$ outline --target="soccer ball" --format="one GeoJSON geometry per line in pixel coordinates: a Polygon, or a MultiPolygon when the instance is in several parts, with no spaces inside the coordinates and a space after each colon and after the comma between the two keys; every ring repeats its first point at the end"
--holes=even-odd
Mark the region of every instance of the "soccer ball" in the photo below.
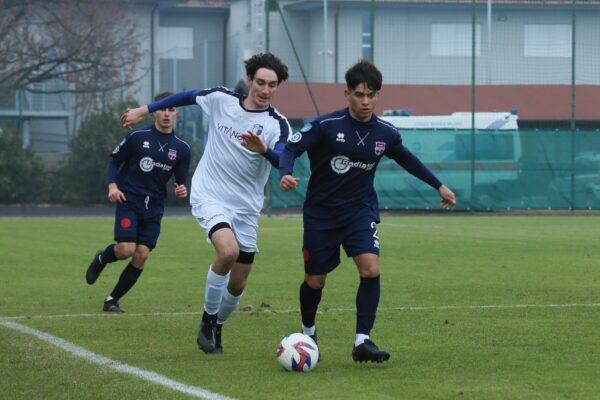
{"type": "Polygon", "coordinates": [[[285,369],[289,371],[304,372],[311,371],[317,365],[319,358],[319,351],[317,345],[314,340],[307,335],[300,333],[293,333],[283,338],[279,344],[276,353],[278,362],[285,369]]]}

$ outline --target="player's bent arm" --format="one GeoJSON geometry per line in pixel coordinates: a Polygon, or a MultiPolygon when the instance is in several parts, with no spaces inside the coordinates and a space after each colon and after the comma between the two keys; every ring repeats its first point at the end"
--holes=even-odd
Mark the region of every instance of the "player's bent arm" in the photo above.
{"type": "Polygon", "coordinates": [[[179,92],[147,105],[149,112],[153,112],[157,110],[165,109],[171,107],[177,107],[191,105],[196,105],[196,97],[200,95],[200,91],[196,90],[191,90],[189,91],[179,92]]]}
{"type": "Polygon", "coordinates": [[[408,172],[437,190],[443,185],[435,176],[421,161],[402,145],[400,145],[399,151],[392,158],[408,172]]]}
{"type": "Polygon", "coordinates": [[[273,149],[267,148],[267,149],[265,153],[261,153],[263,157],[265,157],[275,168],[279,168],[280,157],[283,150],[285,146],[285,143],[281,142],[277,142],[279,143],[276,143],[273,149]]]}

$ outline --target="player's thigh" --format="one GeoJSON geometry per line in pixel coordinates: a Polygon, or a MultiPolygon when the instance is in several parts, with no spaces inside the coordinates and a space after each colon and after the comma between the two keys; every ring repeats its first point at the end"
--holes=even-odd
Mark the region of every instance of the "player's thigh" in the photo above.
{"type": "Polygon", "coordinates": [[[303,251],[305,270],[306,274],[311,275],[325,275],[337,267],[340,262],[340,247],[343,237],[343,229],[318,229],[305,226],[303,236],[303,251]]]}
{"type": "Polygon", "coordinates": [[[138,224],[137,241],[135,242],[139,245],[143,245],[147,247],[151,250],[156,247],[161,230],[161,225],[163,214],[161,213],[156,213],[156,214],[144,217],[138,224]]]}
{"type": "Polygon", "coordinates": [[[134,243],[137,241],[137,237],[139,221],[139,216],[137,212],[136,206],[133,202],[127,201],[123,203],[117,203],[115,212],[114,235],[114,240],[117,242],[130,242],[134,243]]]}
{"type": "Polygon", "coordinates": [[[232,229],[232,223],[229,211],[217,202],[203,202],[192,204],[192,214],[206,234],[207,240],[211,241],[211,238],[218,228],[226,226],[232,229]]]}
{"type": "Polygon", "coordinates": [[[379,250],[380,244],[376,221],[370,216],[364,215],[366,216],[361,216],[352,221],[346,228],[346,233],[342,245],[348,257],[352,257],[367,253],[372,254],[379,255],[379,250]]]}
{"type": "Polygon", "coordinates": [[[239,249],[247,253],[255,253],[259,252],[257,245],[258,232],[259,226],[259,215],[237,213],[232,216],[232,228],[239,246],[239,249]]]}

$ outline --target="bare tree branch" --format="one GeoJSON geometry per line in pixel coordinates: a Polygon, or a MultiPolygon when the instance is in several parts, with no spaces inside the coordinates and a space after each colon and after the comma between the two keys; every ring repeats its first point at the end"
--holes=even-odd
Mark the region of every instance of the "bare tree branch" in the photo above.
{"type": "Polygon", "coordinates": [[[73,0],[24,0],[20,1],[0,0],[0,94],[9,94],[21,89],[29,90],[34,92],[55,93],[71,92],[75,93],[100,92],[132,85],[144,75],[139,68],[142,55],[134,23],[125,17],[124,10],[130,6],[130,2],[85,2],[73,0]],[[31,88],[31,84],[54,80],[62,82],[64,88],[47,91],[31,88]]]}

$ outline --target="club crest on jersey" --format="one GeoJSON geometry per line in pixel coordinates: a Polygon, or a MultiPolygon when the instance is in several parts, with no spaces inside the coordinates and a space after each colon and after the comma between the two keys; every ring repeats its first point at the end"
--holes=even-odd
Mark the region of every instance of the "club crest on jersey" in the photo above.
{"type": "Polygon", "coordinates": [[[292,143],[298,143],[302,138],[302,134],[300,132],[296,132],[290,137],[289,141],[292,143]]]}
{"type": "Polygon", "coordinates": [[[251,130],[258,136],[260,136],[263,130],[263,126],[259,124],[254,124],[251,130]]]}
{"type": "Polygon", "coordinates": [[[385,151],[385,147],[386,143],[384,142],[375,141],[375,153],[377,156],[381,156],[385,151]]]}
{"type": "Polygon", "coordinates": [[[168,149],[168,158],[171,160],[175,160],[177,156],[177,152],[176,149],[168,149]]]}

